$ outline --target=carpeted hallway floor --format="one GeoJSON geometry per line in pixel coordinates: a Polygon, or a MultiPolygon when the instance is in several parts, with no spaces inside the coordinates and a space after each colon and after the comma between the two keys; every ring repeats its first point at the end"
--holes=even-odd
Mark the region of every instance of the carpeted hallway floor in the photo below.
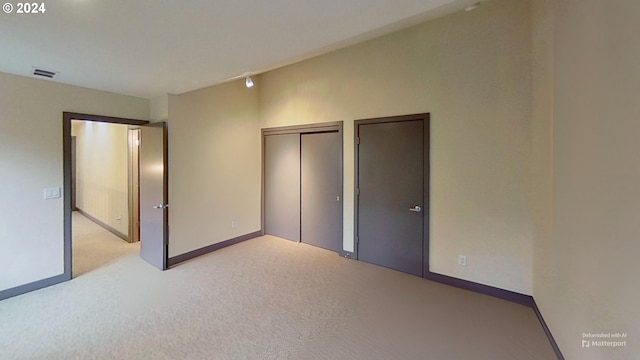
{"type": "Polygon", "coordinates": [[[192,260],[165,272],[156,270],[138,257],[136,244],[128,244],[84,219],[74,219],[74,277],[71,281],[0,302],[0,359],[343,359],[392,360],[413,359],[492,359],[556,359],[532,308],[440,284],[362,262],[344,259],[329,251],[268,236],[247,241],[192,260]],[[87,248],[92,248],[92,260],[80,259],[87,248]],[[87,245],[102,237],[101,245],[87,245]]]}
{"type": "Polygon", "coordinates": [[[81,276],[88,272],[92,271],[109,264],[128,254],[137,254],[140,248],[139,243],[129,243],[114,235],[77,212],[72,212],[73,239],[72,243],[73,269],[73,277],[81,276]]]}

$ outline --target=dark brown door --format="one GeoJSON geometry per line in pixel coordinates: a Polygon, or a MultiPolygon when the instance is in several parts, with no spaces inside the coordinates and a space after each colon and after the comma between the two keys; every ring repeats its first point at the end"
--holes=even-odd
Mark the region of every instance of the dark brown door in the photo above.
{"type": "Polygon", "coordinates": [[[341,158],[342,138],[338,132],[328,132],[324,133],[301,134],[301,241],[316,246],[338,252],[342,249],[342,200],[341,158]]]}
{"type": "Polygon", "coordinates": [[[139,152],[140,182],[140,256],[154,266],[162,270],[167,268],[168,215],[167,168],[167,145],[166,123],[156,123],[141,127],[139,152]]]}
{"type": "Polygon", "coordinates": [[[357,169],[358,173],[358,256],[360,260],[402,271],[419,276],[423,276],[423,237],[424,233],[423,218],[429,215],[424,212],[428,205],[424,203],[424,120],[401,121],[357,124],[357,128],[359,140],[357,169]]]}

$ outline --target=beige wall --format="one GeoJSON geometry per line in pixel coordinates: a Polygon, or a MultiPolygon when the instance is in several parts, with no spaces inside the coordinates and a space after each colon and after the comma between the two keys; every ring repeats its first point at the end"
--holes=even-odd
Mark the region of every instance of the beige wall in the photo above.
{"type": "Polygon", "coordinates": [[[431,113],[431,271],[531,295],[532,238],[533,234],[530,206],[531,116],[530,10],[528,1],[490,1],[473,12],[459,12],[412,28],[261,75],[256,85],[260,93],[261,127],[344,120],[344,249],[353,250],[354,198],[354,164],[353,121],[357,119],[427,112],[431,113]],[[457,254],[467,255],[467,267],[457,266],[457,254]]]}
{"type": "Polygon", "coordinates": [[[535,232],[533,254],[533,292],[534,298],[546,321],[553,331],[556,319],[553,315],[554,302],[549,295],[549,291],[554,291],[548,285],[556,281],[558,266],[562,260],[553,249],[554,245],[553,227],[553,144],[554,58],[555,12],[556,0],[537,0],[532,2],[532,122],[532,210],[535,232]]]}
{"type": "Polygon", "coordinates": [[[4,265],[0,275],[0,291],[58,275],[63,273],[63,199],[43,200],[43,189],[49,187],[62,187],[62,111],[68,111],[146,119],[150,113],[148,100],[12,75],[0,73],[0,194],[0,263],[4,265]]]}
{"type": "Polygon", "coordinates": [[[553,37],[549,40],[553,54],[553,101],[543,107],[545,113],[551,107],[553,118],[553,231],[551,239],[545,238],[536,241],[536,251],[534,295],[550,328],[567,359],[629,359],[637,357],[640,328],[640,288],[638,284],[638,266],[640,223],[640,109],[638,105],[640,44],[637,39],[640,29],[637,16],[640,12],[640,1],[574,1],[557,1],[557,13],[551,12],[553,37]],[[627,348],[581,348],[582,333],[608,333],[627,332],[629,336],[627,348]]]}
{"type": "Polygon", "coordinates": [[[169,256],[175,256],[242,235],[260,230],[261,144],[257,110],[257,89],[246,89],[242,80],[191,92],[178,96],[169,96],[169,175],[170,231],[169,256]],[[236,228],[231,227],[232,220],[239,222],[236,228]]]}
{"type": "Polygon", "coordinates": [[[128,173],[128,127],[125,125],[86,121],[72,121],[72,135],[76,136],[76,206],[80,209],[114,229],[125,236],[129,236],[128,173]]]}
{"type": "Polygon", "coordinates": [[[150,99],[150,122],[164,121],[168,120],[169,94],[164,94],[150,99]]]}

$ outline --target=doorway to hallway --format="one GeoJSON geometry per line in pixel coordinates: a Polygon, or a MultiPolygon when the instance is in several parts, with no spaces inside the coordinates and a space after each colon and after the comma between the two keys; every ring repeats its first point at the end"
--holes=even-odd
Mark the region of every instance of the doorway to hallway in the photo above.
{"type": "MultiPolygon", "coordinates": [[[[63,112],[63,137],[64,209],[64,276],[67,281],[74,275],[73,257],[74,247],[72,199],[79,212],[84,208],[91,209],[82,211],[83,216],[100,225],[115,235],[125,240],[136,241],[137,223],[136,214],[139,214],[140,232],[140,256],[148,262],[162,270],[166,269],[168,240],[167,235],[167,174],[166,123],[155,123],[150,125],[148,121],[95,115],[63,112]],[[125,126],[123,136],[125,147],[118,150],[124,158],[125,168],[115,171],[120,173],[104,182],[100,175],[84,178],[77,176],[78,168],[82,166],[98,169],[109,167],[114,155],[115,149],[101,149],[92,155],[96,156],[82,164],[77,155],[75,163],[72,159],[72,137],[74,121],[79,121],[90,127],[101,128],[107,125],[120,124],[125,126]],[[137,185],[129,175],[132,171],[130,158],[132,152],[125,145],[132,142],[139,148],[139,172],[140,180],[137,185]],[[140,127],[139,138],[129,132],[127,126],[140,127]],[[76,167],[75,186],[72,192],[72,164],[76,167]],[[135,191],[129,189],[139,189],[139,201],[133,198],[135,191]],[[138,203],[150,205],[137,212],[138,203]],[[145,139],[145,129],[150,129],[145,139]]],[[[75,155],[82,153],[81,144],[78,134],[75,134],[75,155]]]]}
{"type": "Polygon", "coordinates": [[[113,246],[125,248],[123,242],[136,243],[139,239],[139,202],[138,195],[139,173],[138,148],[140,140],[140,130],[138,126],[122,124],[79,120],[72,119],[71,124],[72,145],[71,164],[71,181],[73,252],[74,274],[79,275],[77,269],[84,269],[98,267],[108,260],[113,260],[113,255],[119,252],[113,246]],[[86,231],[88,226],[77,226],[76,221],[83,223],[91,222],[115,236],[104,237],[103,231],[86,231]],[[119,240],[109,247],[110,237],[119,240]]]}

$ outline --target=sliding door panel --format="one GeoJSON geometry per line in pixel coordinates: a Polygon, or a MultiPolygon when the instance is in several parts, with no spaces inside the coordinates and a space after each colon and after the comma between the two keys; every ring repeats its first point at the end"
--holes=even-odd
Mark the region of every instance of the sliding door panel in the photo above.
{"type": "Polygon", "coordinates": [[[294,241],[300,241],[300,134],[284,134],[282,135],[269,135],[264,138],[264,194],[265,233],[294,241]]]}
{"type": "Polygon", "coordinates": [[[301,139],[302,148],[301,159],[301,222],[302,242],[338,252],[342,249],[342,211],[341,186],[342,182],[341,175],[341,135],[337,132],[302,134],[301,139]]]}

